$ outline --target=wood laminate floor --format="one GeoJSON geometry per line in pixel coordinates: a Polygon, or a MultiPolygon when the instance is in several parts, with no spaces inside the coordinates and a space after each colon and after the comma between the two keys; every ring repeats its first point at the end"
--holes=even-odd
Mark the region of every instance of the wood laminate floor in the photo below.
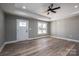
{"type": "Polygon", "coordinates": [[[53,38],[47,38],[49,37],[45,38],[32,40],[28,40],[20,42],[9,44],[6,45],[0,54],[2,56],[63,56],[70,55],[68,56],[75,55],[79,55],[78,53],[79,53],[78,49],[79,51],[79,43],[71,42],[64,40],[53,38]]]}

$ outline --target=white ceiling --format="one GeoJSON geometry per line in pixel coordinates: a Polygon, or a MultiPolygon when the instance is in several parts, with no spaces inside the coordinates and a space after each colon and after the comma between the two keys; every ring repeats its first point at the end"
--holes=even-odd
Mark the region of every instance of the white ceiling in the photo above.
{"type": "Polygon", "coordinates": [[[47,9],[50,4],[51,3],[21,3],[9,4],[5,3],[7,4],[1,4],[1,6],[3,9],[4,11],[14,14],[12,13],[19,15],[25,16],[32,17],[42,20],[49,21],[57,20],[60,19],[71,16],[75,14],[78,14],[79,12],[79,7],[77,8],[75,8],[73,7],[77,5],[78,7],[79,5],[79,3],[54,3],[54,7],[59,6],[62,8],[58,10],[57,11],[56,9],[57,13],[50,13],[48,16],[46,11],[47,9]],[[25,9],[21,8],[24,6],[27,8],[25,9]]]}

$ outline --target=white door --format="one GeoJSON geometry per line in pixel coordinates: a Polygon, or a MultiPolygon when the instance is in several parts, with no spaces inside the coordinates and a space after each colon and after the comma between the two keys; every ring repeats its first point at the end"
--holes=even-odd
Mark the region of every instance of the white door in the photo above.
{"type": "Polygon", "coordinates": [[[17,40],[27,40],[28,38],[28,21],[27,20],[17,19],[17,40]]]}

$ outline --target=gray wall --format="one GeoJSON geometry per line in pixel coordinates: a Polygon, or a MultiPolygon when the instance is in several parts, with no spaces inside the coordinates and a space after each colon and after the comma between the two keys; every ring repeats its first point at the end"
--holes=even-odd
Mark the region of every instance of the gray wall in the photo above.
{"type": "Polygon", "coordinates": [[[4,42],[5,38],[4,29],[4,15],[2,10],[0,8],[0,47],[4,42]]]}
{"type": "Polygon", "coordinates": [[[68,18],[60,20],[54,21],[51,23],[51,35],[61,37],[68,38],[72,39],[79,40],[79,15],[75,16],[68,18]]]}
{"type": "MultiPolygon", "coordinates": [[[[38,35],[37,32],[37,24],[38,20],[36,19],[31,18],[27,18],[19,16],[9,14],[5,13],[6,26],[5,24],[6,28],[6,40],[4,41],[12,41],[16,40],[16,19],[25,19],[29,21],[29,28],[31,28],[31,30],[29,30],[29,38],[39,37],[40,36],[44,36],[42,35],[38,35]]],[[[47,21],[48,25],[48,34],[50,34],[50,23],[48,22],[47,21]]],[[[45,22],[45,21],[44,20],[44,22],[45,22]]],[[[47,35],[47,34],[46,33],[46,35],[47,35]]]]}
{"type": "Polygon", "coordinates": [[[16,20],[14,19],[17,19],[13,17],[8,15],[5,15],[5,30],[6,28],[5,33],[6,33],[5,36],[6,40],[5,41],[17,40],[16,39],[16,20]]]}

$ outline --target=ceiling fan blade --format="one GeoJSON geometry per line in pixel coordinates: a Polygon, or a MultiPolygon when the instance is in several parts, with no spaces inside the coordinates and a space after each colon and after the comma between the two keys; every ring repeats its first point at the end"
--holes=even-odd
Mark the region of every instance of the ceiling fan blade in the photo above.
{"type": "Polygon", "coordinates": [[[49,15],[49,12],[46,14],[49,15]]]}
{"type": "Polygon", "coordinates": [[[51,9],[53,6],[53,4],[51,4],[50,7],[51,9]]]}
{"type": "Polygon", "coordinates": [[[60,9],[60,7],[55,7],[57,8],[53,8],[52,10],[60,9]]]}
{"type": "Polygon", "coordinates": [[[53,7],[53,4],[52,3],[51,5],[47,7],[50,9],[53,7]]]}
{"type": "Polygon", "coordinates": [[[49,9],[52,7],[48,6],[49,9]]]}
{"type": "Polygon", "coordinates": [[[51,10],[51,12],[56,13],[56,11],[51,10]]]}

